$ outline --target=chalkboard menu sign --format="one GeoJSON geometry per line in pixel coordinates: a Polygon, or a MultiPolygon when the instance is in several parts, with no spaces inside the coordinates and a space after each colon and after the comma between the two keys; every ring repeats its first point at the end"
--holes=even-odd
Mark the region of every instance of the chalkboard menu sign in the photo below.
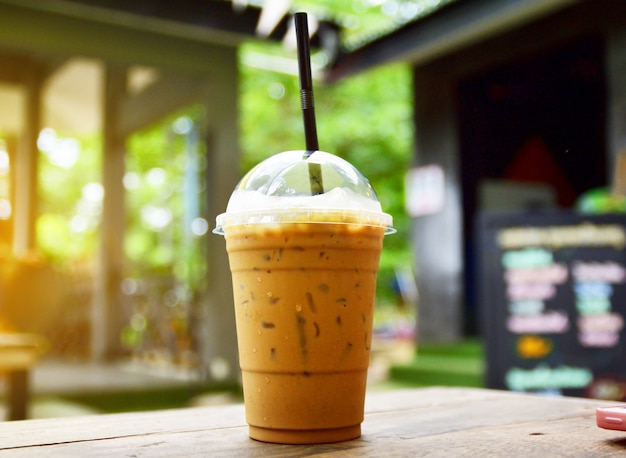
{"type": "Polygon", "coordinates": [[[477,226],[481,324],[486,347],[487,363],[486,385],[492,388],[568,395],[626,401],[626,215],[580,215],[568,212],[541,213],[482,214],[477,226]]]}

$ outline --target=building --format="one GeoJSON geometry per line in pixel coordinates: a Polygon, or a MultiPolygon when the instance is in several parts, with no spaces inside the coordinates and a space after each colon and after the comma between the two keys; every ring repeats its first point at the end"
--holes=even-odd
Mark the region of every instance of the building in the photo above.
{"type": "MultiPolygon", "coordinates": [[[[10,219],[0,222],[0,233],[11,239],[13,250],[19,255],[35,248],[35,224],[38,214],[37,175],[39,154],[37,140],[43,126],[78,132],[101,131],[103,139],[102,183],[105,191],[102,206],[100,246],[95,274],[94,296],[91,312],[90,354],[96,361],[120,355],[120,329],[123,316],[120,290],[124,267],[123,238],[125,223],[125,195],[122,183],[124,174],[125,140],[133,133],[192,103],[201,104],[205,112],[205,124],[201,128],[207,163],[206,220],[211,222],[224,208],[239,177],[237,48],[242,41],[262,34],[264,39],[281,40],[286,33],[288,17],[283,10],[273,19],[270,10],[220,1],[170,1],[118,2],[103,0],[2,0],[0,4],[0,131],[6,141],[13,173],[12,214],[10,219]]],[[[220,367],[220,378],[235,378],[238,366],[233,310],[231,283],[223,240],[210,236],[208,251],[211,266],[206,276],[208,296],[203,299],[200,320],[204,324],[202,364],[206,367],[220,367]]],[[[322,34],[335,34],[333,25],[321,21],[312,45],[319,45],[322,34]]]]}
{"type": "Polygon", "coordinates": [[[541,206],[570,207],[583,192],[619,181],[617,159],[626,149],[626,3],[618,0],[457,0],[448,2],[394,30],[340,56],[327,76],[329,83],[389,62],[407,62],[413,69],[415,141],[415,166],[435,166],[444,171],[444,205],[439,212],[415,218],[413,240],[416,253],[420,299],[418,329],[419,341],[453,341],[468,333],[477,333],[474,268],[474,223],[479,212],[491,209],[525,209],[541,206]]]}

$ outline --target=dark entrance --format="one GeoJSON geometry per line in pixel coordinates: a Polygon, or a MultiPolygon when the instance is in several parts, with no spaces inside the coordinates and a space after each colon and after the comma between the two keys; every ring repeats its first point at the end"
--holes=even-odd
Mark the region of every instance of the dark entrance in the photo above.
{"type": "Polygon", "coordinates": [[[602,39],[595,37],[587,37],[554,50],[492,69],[461,81],[458,90],[460,159],[464,221],[465,288],[465,333],[471,335],[477,332],[477,307],[475,293],[474,223],[476,214],[481,211],[478,194],[481,185],[485,179],[505,179],[519,182],[548,184],[553,188],[558,207],[571,207],[582,193],[590,189],[603,186],[607,184],[606,123],[606,85],[602,39]]]}

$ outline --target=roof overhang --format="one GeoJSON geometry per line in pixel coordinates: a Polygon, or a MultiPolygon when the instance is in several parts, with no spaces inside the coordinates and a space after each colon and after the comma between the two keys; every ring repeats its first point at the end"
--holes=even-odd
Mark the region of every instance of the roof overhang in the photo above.
{"type": "MultiPolygon", "coordinates": [[[[281,41],[290,27],[289,21],[291,16],[288,11],[281,11],[273,15],[274,19],[266,33],[259,31],[259,24],[272,13],[270,9],[274,2],[268,2],[268,6],[261,8],[248,4],[239,6],[240,2],[222,0],[141,0],[123,1],[115,0],[0,0],[0,3],[17,6],[37,11],[102,23],[194,40],[198,40],[226,46],[238,46],[244,39],[259,38],[281,41]]],[[[321,20],[320,29],[324,31],[338,28],[333,24],[321,20]]],[[[319,35],[312,35],[312,46],[318,46],[321,40],[319,35]]]]}
{"type": "MultiPolygon", "coordinates": [[[[268,28],[267,18],[270,2],[263,9],[249,4],[237,7],[237,2],[217,0],[0,0],[0,130],[6,133],[19,132],[24,129],[27,94],[26,87],[35,74],[42,82],[42,124],[61,130],[75,132],[95,132],[100,126],[104,63],[129,68],[129,79],[136,70],[153,70],[153,81],[170,82],[176,77],[180,82],[160,92],[161,98],[178,97],[180,103],[187,103],[193,90],[206,85],[206,78],[220,73],[221,67],[230,60],[242,42],[252,39],[283,41],[291,28],[291,12],[285,9],[278,11],[268,28]],[[265,24],[264,31],[259,30],[261,22],[265,24]]],[[[329,43],[337,43],[338,26],[325,21],[317,21],[317,28],[311,28],[313,48],[328,49],[329,43]]]]}
{"type": "Polygon", "coordinates": [[[429,15],[410,23],[351,52],[340,56],[326,76],[326,81],[331,83],[374,67],[393,62],[405,62],[415,65],[425,64],[433,60],[529,23],[564,9],[581,0],[459,0],[446,5],[429,15]]]}

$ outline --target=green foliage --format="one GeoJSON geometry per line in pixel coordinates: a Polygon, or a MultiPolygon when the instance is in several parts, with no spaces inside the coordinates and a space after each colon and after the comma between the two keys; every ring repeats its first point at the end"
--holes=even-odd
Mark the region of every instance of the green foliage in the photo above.
{"type": "Polygon", "coordinates": [[[202,236],[193,235],[189,226],[190,218],[201,216],[204,199],[203,192],[205,185],[203,180],[205,147],[199,142],[194,142],[187,132],[176,131],[178,122],[197,127],[203,122],[203,112],[199,106],[191,106],[153,126],[131,136],[127,144],[126,169],[128,180],[126,184],[127,230],[124,249],[129,260],[129,274],[135,276],[158,274],[171,274],[188,287],[198,289],[207,267],[206,252],[202,236]],[[157,212],[170,221],[161,227],[150,217],[150,212],[157,212]],[[186,189],[190,184],[190,179],[197,182],[197,191],[186,189]]]}
{"type": "MultiPolygon", "coordinates": [[[[101,166],[100,141],[99,136],[93,135],[82,138],[78,144],[79,153],[74,164],[69,166],[52,153],[41,152],[39,164],[39,205],[40,217],[37,222],[37,242],[42,251],[60,263],[68,259],[83,259],[89,257],[94,251],[97,241],[98,220],[101,202],[89,200],[89,194],[85,192],[88,185],[100,183],[101,166]]],[[[57,134],[55,141],[59,143],[70,141],[72,137],[67,137],[57,134]]],[[[55,148],[51,146],[51,151],[55,148]]]]}
{"type": "MultiPolygon", "coordinates": [[[[368,72],[332,85],[323,85],[318,81],[314,81],[317,124],[320,149],[336,154],[353,164],[369,179],[377,193],[384,210],[392,215],[399,233],[386,238],[379,276],[379,296],[382,301],[392,301],[393,292],[389,289],[396,266],[412,264],[410,251],[407,244],[409,220],[404,211],[404,175],[410,164],[412,147],[411,69],[403,65],[391,65],[368,72]]],[[[241,91],[242,173],[269,156],[282,151],[304,149],[304,134],[300,108],[299,85],[297,76],[271,72],[241,66],[241,91]]],[[[242,47],[242,53],[258,51],[258,43],[242,47]]]]}
{"type": "MultiPolygon", "coordinates": [[[[370,181],[376,190],[384,210],[392,215],[399,234],[386,237],[379,275],[379,302],[395,303],[391,285],[396,267],[414,264],[408,242],[409,219],[404,213],[403,190],[404,175],[410,164],[412,155],[412,115],[411,74],[408,66],[396,64],[372,70],[332,85],[315,80],[315,100],[320,148],[344,158],[356,166],[370,181]]],[[[125,249],[129,262],[127,275],[138,278],[145,275],[171,275],[193,290],[200,288],[208,265],[202,237],[190,236],[188,226],[189,202],[183,199],[190,159],[186,136],[176,133],[174,125],[182,116],[203,124],[201,107],[193,106],[171,116],[156,125],[130,137],[127,144],[126,170],[126,220],[125,249]],[[172,222],[159,228],[150,225],[145,213],[155,209],[168,211],[172,222]]],[[[81,138],[81,154],[73,166],[64,168],[42,156],[40,171],[41,216],[38,222],[38,244],[44,252],[58,259],[86,259],[94,255],[97,241],[101,202],[85,202],[85,186],[101,182],[102,157],[100,136],[81,138]]],[[[298,79],[295,75],[256,69],[244,64],[249,53],[270,54],[295,60],[295,50],[287,51],[279,45],[251,42],[241,46],[240,85],[240,138],[242,150],[241,173],[277,152],[304,148],[298,79]]],[[[381,15],[380,5],[374,8],[371,2],[343,0],[339,1],[294,1],[294,9],[313,10],[322,15],[331,14],[344,25],[346,33],[354,40],[368,30],[393,25],[395,18],[381,15]]],[[[206,189],[202,164],[197,170],[199,193],[206,189]]],[[[195,160],[201,165],[205,150],[201,142],[195,151],[195,160]]],[[[200,196],[194,204],[201,217],[204,198],[200,196]]]]}

